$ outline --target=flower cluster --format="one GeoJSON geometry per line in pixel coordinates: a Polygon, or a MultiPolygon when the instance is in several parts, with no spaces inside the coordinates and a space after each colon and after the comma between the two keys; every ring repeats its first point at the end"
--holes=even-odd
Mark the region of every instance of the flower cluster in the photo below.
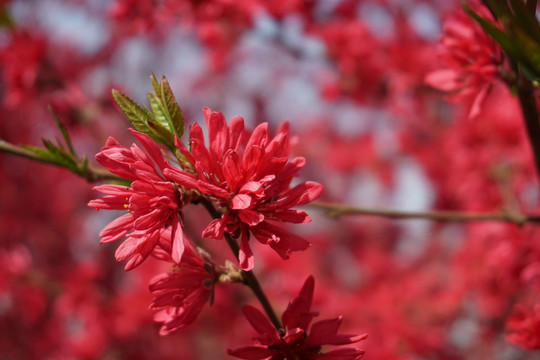
{"type": "Polygon", "coordinates": [[[111,185],[101,185],[94,188],[108,196],[88,202],[89,206],[99,209],[129,210],[126,214],[114,220],[100,232],[101,242],[111,242],[126,235],[126,239],[116,251],[116,258],[120,261],[130,258],[125,267],[128,271],[142,263],[156,248],[167,249],[176,263],[180,262],[184,247],[183,232],[180,224],[181,220],[184,194],[179,189],[178,184],[184,184],[177,178],[177,185],[162,175],[165,169],[171,166],[164,158],[158,146],[146,135],[133,131],[133,135],[141,142],[147,153],[134,144],[129,148],[123,147],[113,138],[109,138],[106,145],[96,157],[99,163],[115,174],[132,181],[131,186],[111,185]],[[163,232],[170,226],[171,230],[170,243],[164,242],[163,232]]]}
{"type": "MultiPolygon", "coordinates": [[[[359,324],[371,337],[362,347],[375,359],[536,358],[540,344],[539,276],[540,242],[537,161],[530,147],[540,136],[518,118],[536,119],[540,78],[538,4],[533,0],[395,1],[176,0],[42,1],[28,7],[24,1],[0,0],[0,105],[5,121],[0,121],[0,297],[0,357],[12,359],[179,359],[226,359],[222,349],[253,345],[248,341],[239,344],[239,309],[252,285],[247,276],[258,275],[270,304],[276,304],[300,273],[324,279],[324,313],[343,314],[348,324],[359,324]],[[296,154],[306,154],[326,188],[327,215],[306,238],[314,245],[301,255],[308,242],[294,235],[295,223],[309,220],[295,205],[316,197],[318,187],[308,182],[295,189],[300,180],[283,175],[303,161],[290,156],[287,125],[244,129],[240,118],[225,121],[207,110],[207,123],[186,127],[166,84],[153,82],[148,110],[126,100],[123,109],[137,131],[135,145],[117,137],[125,128],[106,88],[139,84],[134,66],[175,73],[175,90],[186,95],[182,111],[189,126],[202,98],[223,109],[242,107],[254,115],[252,124],[285,116],[302,131],[296,154]],[[479,214],[498,221],[410,223],[332,210],[341,202],[354,206],[404,204],[431,210],[479,214]],[[113,185],[96,186],[103,198],[90,203],[93,208],[115,210],[87,213],[88,187],[67,171],[16,159],[14,153],[60,165],[92,182],[116,178],[113,185]],[[117,175],[88,165],[79,150],[103,147],[102,134],[114,134],[97,159],[117,175]],[[57,131],[46,106],[50,105],[67,131],[44,147],[31,145],[57,131]],[[92,243],[95,224],[114,220],[102,233],[103,248],[92,243]],[[235,254],[246,271],[220,266],[235,254]],[[125,273],[109,252],[119,246],[117,257],[131,272],[125,273]],[[215,295],[215,306],[208,319],[200,319],[215,295]],[[162,335],[177,330],[181,336],[158,337],[160,326],[162,335]],[[464,108],[476,120],[464,122],[464,108]],[[133,62],[133,50],[146,51],[133,62]],[[61,27],[64,18],[79,19],[61,27]],[[157,312],[155,324],[147,305],[157,312]],[[225,247],[237,244],[233,255],[225,247]],[[202,255],[202,246],[214,257],[202,255]]],[[[251,351],[279,358],[287,348],[281,341],[307,349],[318,330],[312,325],[295,327],[289,320],[281,333],[278,318],[264,308],[277,330],[265,329],[275,346],[256,343],[251,351]],[[304,330],[303,343],[290,328],[304,330]]],[[[342,357],[330,344],[318,351],[300,353],[304,357],[342,357]]]]}
{"type": "Polygon", "coordinates": [[[304,211],[290,209],[317,199],[323,187],[315,182],[304,182],[291,188],[290,184],[306,161],[301,156],[289,160],[289,130],[287,122],[281,126],[273,138],[268,135],[268,124],[261,124],[251,133],[244,128],[244,120],[237,116],[227,124],[222,114],[204,108],[209,141],[206,147],[202,129],[197,123],[191,127],[189,149],[176,138],[175,143],[182,168],[173,165],[150,136],[134,130],[130,130],[145,150],[134,144],[129,148],[121,146],[114,138],[109,138],[106,145],[96,157],[99,163],[115,174],[132,182],[130,186],[114,185],[101,185],[94,188],[107,196],[89,202],[89,206],[99,209],[127,210],[126,214],[114,220],[101,231],[101,242],[109,242],[126,237],[115,253],[118,261],[129,259],[124,269],[132,270],[150,256],[173,264],[176,272],[162,274],[151,281],[150,290],[155,297],[150,308],[160,310],[154,320],[163,323],[160,333],[164,335],[183,327],[193,321],[211,296],[219,274],[209,256],[202,257],[187,240],[182,229],[183,209],[187,204],[204,202],[213,209],[215,219],[207,225],[201,235],[206,238],[239,241],[237,255],[242,269],[248,271],[254,267],[254,256],[248,241],[251,233],[260,243],[268,245],[286,260],[291,252],[308,249],[309,242],[279,226],[278,222],[304,223],[311,220],[304,211]]]}
{"type": "Polygon", "coordinates": [[[195,174],[172,166],[164,157],[158,146],[146,135],[133,131],[134,136],[142,143],[148,155],[135,145],[129,149],[122,146],[112,137],[96,158],[101,164],[115,174],[132,181],[131,186],[103,185],[94,188],[108,196],[90,201],[89,205],[98,209],[127,209],[128,213],[115,220],[101,232],[102,242],[109,242],[127,235],[127,239],[118,249],[116,255],[118,260],[130,259],[125,269],[131,269],[138,265],[157,248],[169,247],[174,261],[179,262],[183,252],[183,235],[181,227],[182,209],[193,191],[212,202],[222,214],[220,218],[213,220],[203,232],[203,236],[212,239],[222,239],[225,232],[232,234],[240,233],[240,267],[245,270],[251,270],[254,265],[253,253],[248,241],[250,231],[259,242],[268,245],[286,260],[293,251],[305,250],[310,246],[308,241],[279,227],[276,222],[304,223],[312,220],[303,210],[290,210],[295,206],[306,204],[316,199],[322,193],[322,185],[308,181],[291,188],[289,184],[306,162],[302,157],[296,157],[289,161],[289,130],[286,122],[273,138],[269,137],[266,123],[260,125],[250,134],[244,127],[244,120],[240,117],[235,117],[227,124],[222,114],[205,108],[204,113],[209,135],[209,148],[205,146],[203,130],[195,123],[190,130],[190,151],[177,140],[176,145],[194,169],[195,174]],[[168,227],[172,227],[171,246],[164,242],[161,233],[168,227]]]}
{"type": "MultiPolygon", "coordinates": [[[[461,11],[446,19],[443,26],[444,34],[441,39],[441,48],[439,52],[439,57],[445,68],[433,71],[426,75],[425,82],[430,86],[449,93],[447,100],[456,101],[466,98],[473,97],[473,103],[469,112],[469,117],[472,118],[478,115],[492,85],[498,78],[498,69],[503,63],[503,53],[499,45],[476,23],[461,11]]],[[[484,7],[478,6],[478,11],[487,18],[491,18],[489,11],[484,7]]]]}
{"type": "Polygon", "coordinates": [[[309,360],[338,360],[358,360],[363,357],[364,351],[354,348],[343,348],[323,353],[321,351],[323,345],[346,345],[366,339],[367,335],[346,335],[337,333],[342,321],[342,316],[332,319],[321,320],[309,326],[318,313],[311,310],[314,288],[314,279],[311,275],[306,280],[302,287],[298,296],[288,305],[281,318],[284,329],[280,331],[276,330],[263,314],[254,307],[247,305],[243,307],[243,312],[249,322],[258,333],[255,339],[258,344],[233,350],[229,350],[229,354],[238,358],[249,360],[261,360],[265,359],[274,360],[296,359],[309,360]]]}
{"type": "Polygon", "coordinates": [[[159,309],[160,311],[154,315],[154,320],[163,324],[160,330],[160,335],[166,335],[193,322],[206,303],[211,297],[213,293],[213,287],[218,278],[219,274],[215,269],[214,265],[210,259],[206,256],[206,260],[203,256],[193,249],[189,242],[186,242],[185,249],[180,265],[175,266],[176,271],[172,273],[164,273],[157,276],[152,279],[150,285],[150,290],[154,298],[150,306],[151,309],[159,309]]]}
{"type": "MultiPolygon", "coordinates": [[[[209,144],[208,149],[205,145],[202,129],[196,123],[190,128],[190,152],[181,144],[177,142],[178,147],[194,167],[197,175],[197,190],[210,198],[223,213],[221,217],[212,221],[203,232],[204,237],[212,239],[222,239],[225,231],[230,234],[240,233],[240,267],[245,270],[251,270],[254,265],[253,253],[248,242],[249,236],[248,231],[252,233],[258,241],[271,247],[283,258],[287,259],[292,251],[306,250],[309,246],[309,242],[277,226],[276,222],[304,223],[312,220],[303,210],[290,210],[291,207],[305,204],[314,200],[321,194],[322,188],[320,184],[308,181],[291,188],[289,184],[306,162],[303,158],[297,157],[289,160],[289,131],[288,124],[284,123],[273,138],[269,137],[266,123],[261,124],[250,134],[244,129],[244,120],[240,117],[235,117],[227,124],[222,114],[205,108],[204,113],[206,125],[208,129],[209,144]]],[[[175,181],[181,181],[187,174],[183,171],[174,168],[165,170],[165,174],[175,181]]]]}
{"type": "Polygon", "coordinates": [[[515,305],[512,313],[506,323],[506,328],[508,332],[507,339],[509,342],[527,349],[540,349],[540,304],[536,304],[531,310],[522,304],[515,305]]]}

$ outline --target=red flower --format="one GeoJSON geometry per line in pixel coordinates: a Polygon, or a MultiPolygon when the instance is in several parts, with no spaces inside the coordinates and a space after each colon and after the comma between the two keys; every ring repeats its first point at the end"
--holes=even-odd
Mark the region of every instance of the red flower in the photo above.
{"type": "Polygon", "coordinates": [[[47,69],[47,49],[49,45],[45,39],[33,33],[22,31],[13,31],[5,34],[8,42],[0,47],[0,75],[2,79],[2,86],[3,90],[2,103],[9,108],[13,108],[20,106],[26,102],[35,101],[39,98],[40,91],[51,91],[51,83],[46,81],[49,69],[47,69]]]}
{"type": "MultiPolygon", "coordinates": [[[[148,155],[135,144],[130,148],[123,147],[113,138],[109,138],[106,145],[96,157],[99,163],[115,174],[133,181],[131,186],[109,185],[97,186],[93,188],[107,195],[102,198],[90,201],[88,205],[97,209],[105,209],[128,210],[126,214],[114,220],[100,232],[101,243],[114,241],[126,235],[125,240],[116,251],[116,260],[121,261],[130,258],[124,269],[129,270],[137,266],[151,254],[158,245],[163,249],[168,249],[174,262],[180,262],[184,249],[183,233],[180,222],[183,203],[181,193],[176,185],[161,175],[165,169],[170,166],[163,156],[158,146],[146,135],[132,130],[133,135],[137,138],[146,150],[148,155]],[[162,237],[162,233],[166,228],[171,228],[172,234],[167,242],[162,237]]],[[[177,176],[179,184],[186,184],[181,177],[177,176]]]]}
{"type": "Polygon", "coordinates": [[[507,341],[521,347],[529,350],[540,349],[540,304],[536,304],[533,309],[529,309],[525,306],[521,304],[517,304],[514,308],[512,313],[506,322],[507,336],[507,341]]]}
{"type": "MultiPolygon", "coordinates": [[[[240,232],[240,265],[243,270],[251,270],[254,265],[253,255],[248,241],[250,231],[260,243],[270,245],[282,258],[287,259],[292,251],[306,250],[310,245],[308,241],[277,226],[276,222],[302,223],[312,221],[303,210],[293,210],[289,208],[308,203],[316,199],[322,191],[322,186],[314,182],[304,182],[290,189],[291,180],[305,164],[305,159],[300,157],[289,160],[289,133],[288,124],[284,123],[272,139],[268,134],[267,123],[260,124],[250,135],[244,128],[243,117],[233,117],[228,125],[221,113],[204,108],[205,121],[208,129],[209,147],[205,146],[203,131],[197,124],[192,125],[190,133],[190,152],[181,144],[177,142],[179,148],[194,166],[198,177],[198,190],[211,197],[223,214],[221,218],[212,221],[204,231],[202,236],[213,239],[222,239],[224,231],[231,234],[240,232]]],[[[175,181],[185,174],[178,169],[170,168],[163,173],[175,181]]]]}
{"type": "MultiPolygon", "coordinates": [[[[498,79],[498,68],[503,62],[502,50],[494,40],[473,20],[462,12],[460,12],[445,20],[443,26],[444,34],[441,39],[442,47],[439,55],[446,68],[433,71],[426,76],[425,82],[437,89],[451,93],[447,98],[450,101],[457,101],[474,95],[474,100],[469,113],[470,118],[477,116],[480,112],[483,103],[488,94],[492,84],[498,79]]],[[[475,11],[486,18],[491,18],[488,9],[479,6],[475,11]]]]}
{"type": "Polygon", "coordinates": [[[158,309],[162,310],[155,315],[154,320],[163,324],[160,330],[160,335],[166,335],[191,323],[194,321],[204,305],[212,295],[213,291],[213,287],[218,275],[214,270],[214,266],[209,260],[205,260],[186,242],[185,251],[181,261],[177,268],[179,272],[160,274],[153,279],[150,284],[150,290],[154,296],[154,298],[150,306],[151,309],[158,309]]]}
{"type": "Polygon", "coordinates": [[[290,303],[282,315],[283,333],[279,333],[262,313],[254,307],[247,305],[243,307],[243,313],[259,335],[255,339],[259,345],[245,347],[233,350],[228,350],[229,355],[248,360],[282,360],[289,359],[312,360],[357,360],[363,357],[364,351],[353,348],[343,348],[324,353],[320,352],[323,345],[342,345],[354,343],[365,339],[367,335],[349,335],[337,334],[343,316],[337,318],[318,321],[312,325],[308,334],[308,328],[312,320],[318,313],[310,311],[314,288],[314,280],[311,275],[305,282],[298,296],[290,303]]]}

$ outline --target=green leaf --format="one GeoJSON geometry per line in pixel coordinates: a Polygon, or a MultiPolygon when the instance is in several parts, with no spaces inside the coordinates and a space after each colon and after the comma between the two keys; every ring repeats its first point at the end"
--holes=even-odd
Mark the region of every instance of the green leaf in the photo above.
{"type": "Polygon", "coordinates": [[[55,146],[49,140],[42,139],[43,143],[46,148],[42,148],[28,145],[22,145],[20,146],[32,152],[48,162],[63,166],[73,171],[76,171],[78,167],[76,159],[72,155],[68,153],[63,149],[59,148],[55,146]]]}
{"type": "Polygon", "coordinates": [[[45,145],[49,150],[52,155],[58,158],[62,159],[67,163],[71,164],[72,166],[76,166],[78,162],[76,158],[71,154],[66,151],[62,146],[56,146],[49,141],[45,140],[43,140],[45,145]]]}
{"type": "Polygon", "coordinates": [[[148,122],[153,120],[152,116],[147,109],[143,108],[130,98],[126,95],[117,90],[113,89],[112,92],[113,97],[124,113],[130,121],[136,130],[149,135],[148,122]]]}
{"type": "Polygon", "coordinates": [[[159,83],[153,73],[150,76],[152,87],[154,93],[148,93],[147,96],[151,111],[140,106],[134,101],[124,94],[116,90],[111,91],[114,98],[133,125],[135,129],[150,136],[155,141],[167,145],[174,153],[174,134],[180,137],[184,130],[183,116],[167,81],[164,76],[159,83]]]}
{"type": "MultiPolygon", "coordinates": [[[[62,122],[60,120],[58,116],[50,105],[48,106],[49,110],[55,120],[57,125],[61,132],[64,140],[69,149],[70,153],[75,157],[77,158],[78,157],[75,151],[73,146],[69,135],[66,128],[62,122]]],[[[61,145],[59,141],[59,145],[61,145]]]]}
{"type": "Polygon", "coordinates": [[[150,79],[151,79],[152,88],[155,94],[158,95],[160,94],[160,85],[157,80],[157,79],[154,74],[155,73],[151,73],[150,79]]]}
{"type": "MultiPolygon", "coordinates": [[[[64,145],[57,136],[55,136],[56,144],[57,144],[56,147],[62,150],[67,153],[66,149],[65,149],[64,145]]],[[[70,155],[74,155],[72,154],[70,153],[70,155]]]]}
{"type": "Polygon", "coordinates": [[[48,150],[43,148],[25,144],[21,144],[20,146],[25,149],[28,150],[42,158],[46,160],[50,160],[54,159],[54,157],[48,150]]]}
{"type": "Polygon", "coordinates": [[[522,54],[522,60],[520,61],[521,65],[525,67],[525,75],[532,80],[540,78],[540,44],[533,39],[525,33],[519,28],[514,28],[513,32],[515,36],[515,41],[519,46],[521,50],[522,54]]]}
{"type": "Polygon", "coordinates": [[[522,0],[510,0],[514,14],[513,20],[513,25],[521,28],[523,32],[527,34],[533,39],[540,39],[540,26],[534,12],[532,12],[522,0]]]}
{"type": "Polygon", "coordinates": [[[4,27],[8,28],[12,28],[16,25],[13,19],[13,18],[8,10],[8,8],[7,4],[3,5],[0,5],[0,28],[4,27]]]}
{"type": "Polygon", "coordinates": [[[181,110],[176,100],[168,82],[166,78],[163,77],[160,84],[160,89],[161,99],[169,115],[172,125],[173,129],[179,139],[181,137],[184,131],[184,124],[183,115],[181,110]]]}
{"type": "Polygon", "coordinates": [[[54,153],[55,153],[56,149],[56,148],[52,143],[52,142],[43,138],[42,137],[42,142],[49,152],[54,153]]]}
{"type": "Polygon", "coordinates": [[[89,163],[87,155],[84,155],[79,165],[79,170],[80,168],[81,173],[87,173],[89,169],[89,163]]]}
{"type": "Polygon", "coordinates": [[[490,21],[483,18],[474,12],[467,4],[463,4],[464,9],[484,30],[488,34],[499,44],[508,55],[517,58],[522,59],[522,55],[519,49],[514,42],[512,38],[502,31],[494,24],[490,21]]]}
{"type": "Polygon", "coordinates": [[[154,94],[148,92],[147,97],[154,116],[154,120],[161,125],[167,129],[172,133],[173,131],[172,125],[170,120],[169,115],[162,103],[160,99],[154,94]]]}
{"type": "Polygon", "coordinates": [[[154,136],[157,136],[159,140],[158,139],[159,142],[164,144],[171,149],[174,149],[174,136],[172,131],[159,123],[154,121],[148,123],[149,127],[152,131],[154,134],[154,136]]]}
{"type": "MultiPolygon", "coordinates": [[[[494,16],[496,18],[500,19],[504,19],[512,16],[512,13],[506,1],[506,0],[500,1],[502,0],[486,0],[483,2],[485,2],[487,6],[494,16]]],[[[464,6],[469,6],[464,3],[464,6]]]]}

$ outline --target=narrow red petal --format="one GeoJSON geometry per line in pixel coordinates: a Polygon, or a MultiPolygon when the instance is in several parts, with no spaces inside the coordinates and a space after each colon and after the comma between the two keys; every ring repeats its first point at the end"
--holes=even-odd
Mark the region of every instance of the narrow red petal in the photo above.
{"type": "Polygon", "coordinates": [[[215,240],[219,240],[223,239],[223,235],[225,227],[225,225],[228,220],[227,218],[223,218],[215,219],[210,222],[210,223],[204,230],[202,234],[203,237],[206,238],[215,240]]]}
{"type": "Polygon", "coordinates": [[[265,347],[253,346],[247,346],[249,347],[244,347],[232,350],[230,349],[228,350],[228,354],[236,357],[241,359],[250,360],[262,360],[267,359],[271,356],[275,354],[275,352],[265,347]]]}
{"type": "Polygon", "coordinates": [[[133,219],[132,214],[128,213],[118,218],[117,218],[110,223],[100,232],[99,236],[102,238],[100,242],[103,243],[110,242],[118,239],[125,235],[129,230],[133,228],[133,219]]]}
{"type": "Polygon", "coordinates": [[[231,201],[231,209],[239,210],[246,209],[250,208],[252,204],[253,200],[251,196],[246,194],[237,194],[231,201]]]}
{"type": "Polygon", "coordinates": [[[242,232],[240,240],[239,261],[240,266],[242,270],[247,271],[251,271],[254,267],[254,256],[249,244],[249,241],[245,232],[242,232]]]}
{"type": "Polygon", "coordinates": [[[172,250],[171,255],[173,260],[178,264],[180,264],[185,247],[184,240],[184,236],[182,228],[177,219],[174,220],[172,227],[172,250]]]}
{"type": "Polygon", "coordinates": [[[241,221],[250,226],[255,226],[263,221],[264,221],[264,215],[254,210],[246,209],[242,210],[239,210],[238,214],[241,221]]]}
{"type": "Polygon", "coordinates": [[[307,344],[315,346],[320,346],[324,344],[328,344],[328,341],[331,341],[335,337],[341,324],[342,318],[341,316],[333,319],[328,319],[319,321],[313,324],[311,328],[310,333],[306,341],[307,344]]]}
{"type": "Polygon", "coordinates": [[[248,305],[244,305],[242,308],[242,311],[245,316],[254,329],[260,334],[263,334],[273,336],[276,331],[273,326],[263,313],[258,310],[252,306],[248,305]]]}

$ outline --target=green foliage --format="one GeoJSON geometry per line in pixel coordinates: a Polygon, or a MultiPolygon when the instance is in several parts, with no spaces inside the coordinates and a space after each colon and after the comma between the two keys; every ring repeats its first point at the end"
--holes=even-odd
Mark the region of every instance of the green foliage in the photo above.
{"type": "Polygon", "coordinates": [[[91,182],[107,179],[113,183],[126,186],[130,186],[130,181],[113,174],[108,171],[94,168],[89,163],[88,158],[85,154],[81,159],[76,153],[69,135],[66,128],[55,113],[50,109],[64,140],[62,143],[57,137],[55,142],[42,138],[43,147],[34,146],[25,144],[15,145],[0,139],[0,147],[4,151],[45,163],[53,164],[67,169],[91,182]]]}
{"type": "Polygon", "coordinates": [[[150,110],[142,107],[126,95],[117,90],[112,90],[113,97],[136,130],[148,135],[155,141],[165,145],[174,152],[174,136],[181,137],[184,131],[184,122],[182,113],[168,82],[164,76],[159,83],[153,73],[150,77],[153,93],[148,93],[147,98],[150,106],[150,110]]]}
{"type": "Polygon", "coordinates": [[[88,160],[85,156],[81,161],[77,156],[66,128],[51,108],[49,108],[62,134],[65,144],[65,146],[60,140],[56,139],[56,143],[46,139],[42,138],[43,147],[38,147],[24,144],[20,146],[36,156],[42,161],[55,164],[64,167],[77,174],[84,176],[88,171],[88,160]]]}
{"type": "Polygon", "coordinates": [[[493,22],[480,16],[476,13],[465,3],[462,4],[465,10],[483,29],[488,34],[498,43],[512,62],[519,65],[522,73],[530,80],[535,82],[540,79],[540,25],[533,9],[532,11],[523,0],[484,0],[486,4],[496,19],[500,20],[501,28],[493,22]]]}
{"type": "Polygon", "coordinates": [[[182,113],[180,108],[176,100],[168,82],[164,76],[161,81],[160,86],[161,100],[167,111],[171,125],[178,138],[180,138],[184,131],[184,121],[182,113]]]}
{"type": "MultiPolygon", "coordinates": [[[[58,127],[60,130],[66,144],[67,145],[71,155],[72,155],[77,158],[77,155],[75,151],[68,133],[66,128],[61,121],[58,116],[54,111],[51,106],[49,106],[49,110],[54,118],[58,127]]],[[[59,140],[58,143],[60,144],[59,140]]]]}
{"type": "Polygon", "coordinates": [[[5,27],[14,27],[15,25],[14,21],[10,13],[9,13],[7,4],[0,4],[0,28],[5,27]]]}

